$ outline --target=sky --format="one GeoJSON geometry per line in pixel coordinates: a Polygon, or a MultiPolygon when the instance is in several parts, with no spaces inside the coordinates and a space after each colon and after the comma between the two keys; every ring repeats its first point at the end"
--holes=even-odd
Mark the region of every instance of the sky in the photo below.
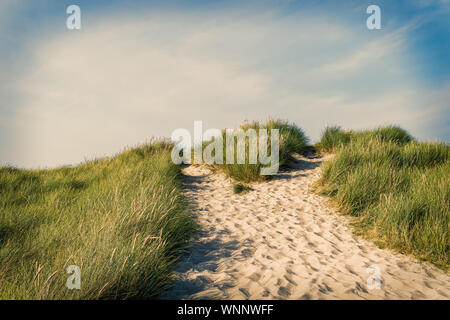
{"type": "Polygon", "coordinates": [[[420,141],[450,141],[450,7],[450,0],[384,1],[296,1],[292,0],[254,1],[91,1],[3,0],[0,6],[0,164],[29,168],[44,168],[75,164],[98,157],[113,155],[127,147],[138,145],[156,137],[169,137],[175,129],[185,128],[193,133],[194,120],[203,120],[203,128],[234,128],[244,120],[263,121],[269,117],[287,120],[300,126],[314,143],[328,124],[350,129],[362,129],[391,124],[402,126],[420,141]],[[73,3],[81,8],[81,30],[68,30],[66,8],[73,3]],[[373,3],[381,8],[381,30],[368,30],[366,8],[373,3]]]}

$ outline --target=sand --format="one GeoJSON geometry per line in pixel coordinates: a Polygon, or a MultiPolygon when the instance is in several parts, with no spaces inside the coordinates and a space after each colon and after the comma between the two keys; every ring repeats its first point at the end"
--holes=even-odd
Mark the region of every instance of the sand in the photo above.
{"type": "Polygon", "coordinates": [[[232,193],[232,181],[219,173],[213,173],[203,166],[189,166],[183,170],[187,177],[185,191],[200,224],[200,230],[182,256],[176,272],[175,286],[160,298],[167,299],[450,299],[450,275],[428,263],[421,262],[411,257],[382,249],[354,234],[349,224],[350,218],[341,215],[330,206],[328,200],[311,192],[310,188],[319,177],[321,159],[307,159],[299,156],[294,169],[283,172],[268,182],[253,184],[253,190],[243,195],[237,195],[232,193]],[[380,271],[379,282],[367,280],[376,268],[380,271]]]}

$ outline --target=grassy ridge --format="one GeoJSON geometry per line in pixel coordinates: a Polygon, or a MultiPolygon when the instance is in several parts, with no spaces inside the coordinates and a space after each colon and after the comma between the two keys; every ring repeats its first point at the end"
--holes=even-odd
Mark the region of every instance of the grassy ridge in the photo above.
{"type": "MultiPolygon", "coordinates": [[[[254,129],[259,139],[259,129],[267,129],[268,135],[268,153],[270,156],[270,129],[279,129],[279,167],[286,166],[291,159],[293,153],[302,153],[306,151],[308,147],[308,139],[302,129],[294,124],[279,120],[269,120],[264,124],[256,122],[242,124],[239,128],[245,131],[249,129],[254,129]]],[[[261,168],[268,166],[260,163],[259,158],[256,164],[250,164],[248,152],[249,148],[249,138],[245,139],[246,160],[244,164],[238,164],[236,152],[235,153],[235,160],[233,164],[226,164],[225,142],[223,153],[224,157],[223,164],[217,164],[211,165],[214,169],[223,171],[228,176],[238,181],[248,182],[266,180],[269,176],[260,175],[261,168]]],[[[223,130],[223,141],[226,141],[226,134],[223,130]]],[[[235,138],[234,147],[237,151],[237,141],[235,138]]]]}
{"type": "Polygon", "coordinates": [[[403,252],[413,253],[420,257],[448,269],[450,241],[449,233],[450,201],[450,187],[448,180],[450,173],[450,147],[443,143],[416,142],[407,132],[397,127],[379,128],[375,130],[355,132],[346,132],[335,127],[326,129],[318,146],[321,151],[336,151],[335,157],[324,164],[322,176],[318,184],[320,192],[332,197],[337,202],[344,213],[359,217],[358,222],[359,230],[384,245],[398,249],[403,252]]]}
{"type": "Polygon", "coordinates": [[[67,167],[51,170],[20,170],[12,168],[0,168],[0,299],[105,299],[152,298],[162,292],[170,283],[171,271],[178,246],[190,236],[195,227],[192,217],[188,213],[180,191],[180,168],[172,163],[170,156],[171,145],[163,143],[155,143],[126,151],[113,158],[93,161],[71,168],[67,167]],[[81,266],[81,290],[68,290],[65,285],[68,276],[65,269],[70,265],[81,266]]]}
{"type": "Polygon", "coordinates": [[[414,140],[408,132],[397,126],[392,126],[382,127],[371,130],[356,131],[348,130],[343,130],[338,126],[328,126],[322,133],[321,140],[317,143],[315,147],[322,152],[334,152],[338,147],[347,145],[350,141],[355,140],[361,141],[365,140],[366,142],[374,138],[384,141],[392,142],[398,144],[405,144],[414,140]]]}

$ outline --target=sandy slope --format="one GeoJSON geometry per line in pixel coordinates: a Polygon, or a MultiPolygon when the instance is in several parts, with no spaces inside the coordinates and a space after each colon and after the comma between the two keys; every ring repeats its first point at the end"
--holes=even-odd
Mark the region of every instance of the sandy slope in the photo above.
{"type": "Polygon", "coordinates": [[[192,199],[193,210],[197,214],[202,230],[192,242],[192,247],[186,251],[178,268],[175,286],[161,298],[168,299],[362,299],[450,299],[450,276],[432,265],[419,262],[409,257],[378,248],[374,245],[352,234],[347,218],[339,215],[326,205],[326,199],[309,192],[311,184],[320,176],[320,159],[299,158],[296,169],[281,173],[274,180],[253,185],[254,190],[244,195],[232,195],[231,181],[220,174],[213,174],[205,167],[191,166],[186,168],[187,182],[186,188],[187,196],[192,199]],[[381,272],[381,289],[368,289],[367,280],[370,275],[366,268],[375,264],[381,272]]]}

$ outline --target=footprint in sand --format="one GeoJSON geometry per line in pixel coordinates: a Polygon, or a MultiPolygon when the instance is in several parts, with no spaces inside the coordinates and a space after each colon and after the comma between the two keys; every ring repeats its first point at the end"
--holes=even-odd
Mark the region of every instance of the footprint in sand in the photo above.
{"type": "Polygon", "coordinates": [[[297,168],[282,173],[274,179],[253,185],[253,190],[245,195],[233,195],[231,186],[233,182],[221,174],[212,172],[201,166],[190,166],[184,169],[186,184],[185,192],[197,217],[200,230],[182,256],[177,268],[175,285],[160,298],[166,299],[375,299],[448,299],[450,295],[450,275],[432,265],[419,262],[413,258],[377,248],[376,246],[352,234],[348,219],[338,214],[332,208],[327,207],[324,199],[310,192],[311,185],[320,177],[320,158],[310,159],[297,156],[297,168]],[[374,264],[380,269],[381,289],[371,289],[367,287],[368,272],[367,267],[374,264]]]}

